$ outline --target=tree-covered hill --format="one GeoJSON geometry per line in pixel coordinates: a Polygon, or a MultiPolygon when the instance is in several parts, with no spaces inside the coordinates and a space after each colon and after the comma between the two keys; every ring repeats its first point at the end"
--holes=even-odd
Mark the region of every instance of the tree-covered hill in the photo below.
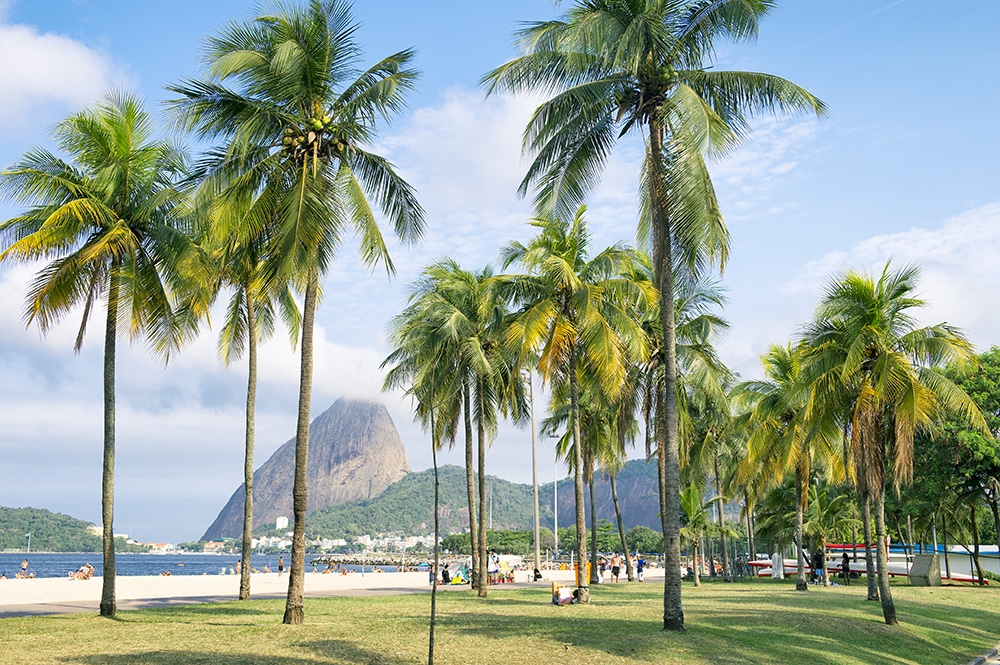
{"type": "MultiPolygon", "coordinates": [[[[413,535],[429,534],[433,529],[433,470],[410,473],[392,485],[381,495],[372,499],[359,500],[316,511],[309,516],[306,529],[310,537],[349,537],[353,535],[397,532],[401,531],[413,535]]],[[[518,484],[487,475],[487,485],[492,495],[492,522],[495,529],[525,529],[530,522],[532,511],[531,486],[518,484]]],[[[439,469],[440,487],[441,533],[458,532],[468,529],[468,510],[464,469],[456,466],[444,466],[439,469]]]]}
{"type": "Polygon", "coordinates": [[[63,552],[101,551],[101,538],[87,530],[92,524],[67,515],[34,508],[14,508],[0,507],[0,550],[23,550],[27,545],[27,534],[31,533],[31,550],[36,551],[63,552]]]}
{"type": "MultiPolygon", "coordinates": [[[[428,535],[433,529],[433,470],[409,473],[378,497],[341,504],[314,512],[308,517],[307,530],[310,537],[350,537],[365,534],[403,532],[413,535],[428,535]]],[[[632,459],[618,474],[618,491],[626,529],[640,525],[659,530],[658,503],[656,492],[656,466],[632,459]]],[[[532,528],[532,489],[530,485],[515,483],[487,475],[488,506],[486,513],[487,525],[496,530],[532,528]]],[[[440,470],[441,534],[458,533],[468,529],[468,510],[464,468],[444,465],[440,470]]],[[[594,482],[598,517],[613,523],[615,518],[609,485],[599,474],[594,482]]],[[[573,522],[573,490],[571,482],[561,481],[559,487],[559,525],[565,527],[573,522]]],[[[551,482],[539,487],[541,527],[553,528],[553,486],[551,482]]],[[[590,503],[588,494],[586,509],[589,518],[590,503]]]]}

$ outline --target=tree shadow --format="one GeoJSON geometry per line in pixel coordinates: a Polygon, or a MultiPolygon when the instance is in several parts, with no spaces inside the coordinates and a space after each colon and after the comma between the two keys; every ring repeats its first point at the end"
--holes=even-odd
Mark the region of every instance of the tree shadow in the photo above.
{"type": "MultiPolygon", "coordinates": [[[[123,654],[99,654],[61,659],[62,663],[77,663],[85,665],[175,665],[183,663],[185,665],[317,665],[317,660],[313,658],[297,658],[284,655],[266,655],[231,652],[226,653],[163,649],[123,654]]],[[[380,664],[388,661],[347,659],[343,661],[330,661],[335,662],[357,663],[361,665],[380,664]]]]}
{"type": "Polygon", "coordinates": [[[379,652],[364,648],[353,642],[346,640],[332,639],[299,643],[299,646],[312,651],[319,657],[337,659],[330,662],[341,662],[362,665],[395,665],[405,663],[412,663],[412,658],[408,657],[404,658],[391,654],[379,652]]]}

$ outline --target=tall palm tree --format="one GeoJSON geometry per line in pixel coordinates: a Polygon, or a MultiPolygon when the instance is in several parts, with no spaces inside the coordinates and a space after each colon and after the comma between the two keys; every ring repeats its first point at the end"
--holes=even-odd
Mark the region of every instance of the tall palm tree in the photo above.
{"type": "Polygon", "coordinates": [[[766,379],[741,383],[732,390],[732,397],[737,409],[744,413],[749,433],[748,454],[740,473],[743,479],[758,475],[766,479],[771,486],[780,484],[787,473],[793,473],[795,480],[795,535],[798,569],[796,589],[802,591],[808,590],[804,571],[805,563],[803,529],[803,516],[808,503],[807,485],[817,460],[834,460],[838,458],[839,428],[825,421],[816,424],[807,419],[809,386],[802,378],[802,363],[805,347],[788,345],[773,345],[761,359],[766,379]]]}
{"type": "Polygon", "coordinates": [[[93,107],[70,116],[56,126],[53,138],[66,156],[65,160],[42,148],[34,148],[0,175],[0,193],[29,207],[22,214],[0,223],[1,262],[52,260],[40,270],[29,288],[25,311],[26,324],[36,323],[45,333],[75,306],[84,305],[74,350],[80,351],[92,310],[102,298],[107,304],[104,343],[104,418],[102,496],[103,585],[100,606],[101,616],[116,615],[114,530],[115,393],[116,345],[119,331],[126,331],[131,340],[146,336],[154,350],[166,359],[195,328],[193,314],[199,314],[194,300],[180,308],[173,294],[183,287],[189,273],[196,277],[202,265],[181,220],[173,215],[181,196],[177,185],[185,170],[185,159],[176,147],[153,137],[154,123],[135,96],[112,91],[93,107]]]}
{"type": "Polygon", "coordinates": [[[759,22],[773,6],[772,0],[579,0],[561,19],[531,24],[517,34],[524,54],[484,76],[488,91],[555,93],[536,110],[524,135],[524,148],[535,157],[521,186],[522,194],[536,184],[535,204],[542,214],[567,215],[594,185],[617,139],[631,132],[642,133],[646,146],[643,178],[648,195],[657,286],[660,292],[666,359],[666,384],[661,427],[666,446],[665,494],[669,510],[665,546],[664,630],[684,630],[680,587],[679,496],[680,485],[675,384],[675,342],[672,257],[683,245],[696,248],[699,258],[724,264],[729,242],[702,153],[729,151],[748,131],[748,116],[766,110],[825,112],[823,103],[807,92],[779,77],[751,72],[718,71],[711,68],[716,39],[750,40],[756,37],[759,22]]]}
{"type": "Polygon", "coordinates": [[[219,355],[227,367],[246,353],[248,361],[247,389],[245,414],[244,479],[244,510],[241,543],[241,556],[239,600],[249,600],[253,528],[253,490],[255,431],[255,412],[258,372],[257,355],[258,343],[273,334],[276,313],[280,315],[288,327],[293,349],[298,341],[300,316],[290,288],[268,284],[266,267],[256,242],[240,246],[231,237],[215,250],[217,287],[228,285],[232,291],[218,342],[219,355]]]}
{"type": "Polygon", "coordinates": [[[524,412],[524,387],[518,380],[517,360],[504,343],[505,328],[508,323],[508,312],[494,290],[492,270],[488,267],[477,273],[465,270],[454,260],[444,259],[426,268],[411,292],[409,308],[399,317],[403,321],[418,321],[434,329],[442,349],[436,362],[449,368],[451,397],[440,406],[439,415],[445,437],[453,441],[457,433],[459,413],[464,413],[466,437],[467,479],[472,540],[477,584],[480,595],[486,595],[486,525],[482,517],[485,513],[485,449],[495,436],[498,414],[509,415],[518,420],[524,412]],[[476,431],[478,448],[478,471],[479,521],[476,516],[473,456],[473,423],[476,431]]]}
{"type": "Polygon", "coordinates": [[[232,24],[207,41],[204,54],[205,80],[187,80],[168,88],[180,96],[171,103],[183,125],[196,131],[200,138],[224,142],[212,154],[207,173],[224,180],[221,197],[253,201],[243,218],[246,224],[235,231],[253,236],[268,228],[269,254],[277,264],[275,271],[303,292],[300,386],[296,433],[293,497],[294,532],[284,624],[301,624],[304,619],[303,604],[308,442],[313,369],[313,334],[321,280],[350,228],[359,236],[361,257],[369,265],[383,264],[390,276],[394,269],[372,205],[382,210],[401,241],[415,241],[423,230],[423,212],[412,190],[384,157],[370,151],[380,122],[388,122],[403,107],[405,94],[415,82],[411,50],[398,52],[363,70],[359,69],[360,52],[349,4],[342,0],[311,0],[299,8],[281,3],[248,22],[232,24]]]}
{"type": "Polygon", "coordinates": [[[584,216],[586,208],[580,206],[571,222],[555,219],[537,219],[531,223],[540,232],[526,244],[515,241],[501,249],[501,259],[504,269],[518,263],[526,273],[497,277],[505,292],[520,306],[520,312],[508,328],[507,339],[527,358],[539,350],[538,370],[544,381],[568,385],[573,469],[576,506],[576,532],[579,567],[577,575],[578,596],[581,602],[589,602],[589,585],[586,576],[586,528],[584,504],[584,456],[580,404],[580,377],[584,372],[599,386],[602,393],[614,398],[624,382],[629,365],[647,355],[646,339],[641,327],[632,315],[631,309],[656,297],[648,285],[630,279],[635,252],[621,245],[613,245],[590,258],[590,237],[584,216]]]}
{"type": "Polygon", "coordinates": [[[815,418],[841,418],[849,432],[859,492],[874,499],[879,591],[885,623],[896,626],[898,621],[888,582],[884,496],[887,465],[891,466],[895,490],[912,479],[914,433],[927,430],[947,412],[960,414],[980,431],[990,431],[976,404],[942,372],[945,363],[967,364],[976,362],[972,346],[959,330],[945,323],[918,328],[911,311],[925,303],[914,296],[919,271],[914,265],[892,270],[888,262],[879,277],[851,270],[833,279],[827,286],[812,323],[806,328],[805,339],[811,348],[810,371],[815,418]]]}
{"type": "MultiPolygon", "coordinates": [[[[708,475],[703,457],[714,449],[720,434],[729,428],[729,405],[725,387],[732,379],[731,372],[719,359],[713,342],[729,328],[729,323],[714,311],[726,303],[724,292],[716,280],[707,277],[694,265],[688,263],[682,254],[675,257],[675,299],[676,401],[678,418],[679,458],[686,487],[697,477],[703,480],[708,475]]],[[[668,530],[665,484],[661,481],[665,477],[667,456],[661,416],[666,377],[662,322],[658,304],[641,313],[641,322],[652,347],[649,359],[644,365],[634,368],[633,377],[625,384],[633,412],[642,412],[646,431],[646,457],[651,458],[655,440],[660,490],[661,529],[668,530]]],[[[640,254],[635,278],[654,283],[654,267],[645,254],[640,254]]]]}
{"type": "Polygon", "coordinates": [[[404,388],[415,401],[415,417],[430,431],[434,477],[434,553],[429,630],[428,665],[433,665],[435,645],[437,578],[439,571],[439,486],[437,454],[445,437],[454,437],[454,415],[450,415],[444,420],[436,416],[442,411],[456,411],[453,405],[461,384],[454,379],[452,342],[435,321],[428,317],[428,301],[438,295],[433,291],[421,291],[417,288],[408,308],[390,322],[390,335],[394,349],[382,364],[382,368],[391,365],[383,385],[383,391],[404,388]]]}

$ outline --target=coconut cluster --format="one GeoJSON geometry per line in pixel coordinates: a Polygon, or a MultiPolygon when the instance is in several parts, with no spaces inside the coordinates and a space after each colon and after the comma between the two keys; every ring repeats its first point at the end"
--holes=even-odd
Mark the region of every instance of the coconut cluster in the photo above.
{"type": "Polygon", "coordinates": [[[306,120],[303,127],[289,127],[284,130],[282,144],[286,150],[297,154],[304,153],[315,155],[321,151],[340,150],[343,146],[342,142],[332,138],[324,142],[324,134],[329,134],[333,124],[332,118],[327,114],[320,117],[313,117],[306,120]]]}

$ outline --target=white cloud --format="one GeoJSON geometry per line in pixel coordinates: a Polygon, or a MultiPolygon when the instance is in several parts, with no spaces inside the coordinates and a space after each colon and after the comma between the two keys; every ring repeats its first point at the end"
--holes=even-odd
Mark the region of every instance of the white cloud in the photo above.
{"type": "Polygon", "coordinates": [[[16,130],[29,120],[35,125],[41,122],[54,122],[69,108],[74,108],[94,99],[101,90],[124,80],[123,76],[107,55],[69,37],[49,32],[41,32],[34,26],[6,23],[4,14],[9,2],[0,5],[0,62],[6,63],[0,70],[0,125],[8,132],[16,130]]]}
{"type": "Polygon", "coordinates": [[[792,282],[785,284],[783,290],[788,294],[817,293],[831,276],[848,268],[878,273],[890,259],[894,265],[915,264],[922,270],[918,291],[927,304],[921,319],[928,324],[944,320],[966,330],[975,343],[985,347],[998,342],[997,332],[1000,328],[1000,315],[993,303],[992,294],[1000,292],[1000,263],[996,260],[1000,252],[1000,203],[994,203],[963,212],[947,220],[938,229],[914,228],[904,232],[874,236],[858,243],[848,250],[831,252],[806,264],[792,282]]]}

